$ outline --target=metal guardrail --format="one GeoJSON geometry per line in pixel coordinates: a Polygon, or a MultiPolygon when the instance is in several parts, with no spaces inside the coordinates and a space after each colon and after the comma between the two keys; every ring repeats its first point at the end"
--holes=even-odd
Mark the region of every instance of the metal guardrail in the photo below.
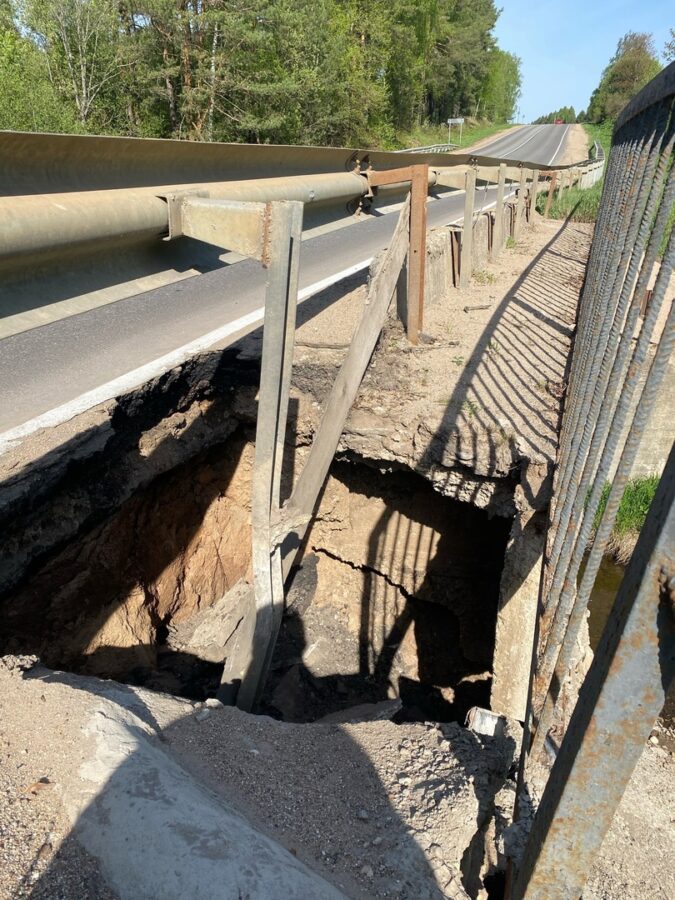
{"type": "MultiPolygon", "coordinates": [[[[222,263],[202,242],[171,239],[167,197],[198,193],[213,200],[252,202],[291,200],[303,201],[305,230],[322,229],[351,221],[372,195],[368,174],[421,164],[429,166],[429,185],[444,185],[444,173],[458,173],[445,179],[446,186],[463,187],[463,166],[479,166],[479,178],[495,179],[501,163],[511,166],[507,178],[518,179],[526,164],[461,153],[410,152],[394,153],[359,149],[220,144],[107,137],[0,132],[0,329],[3,337],[131,296],[222,263]]],[[[378,194],[389,201],[405,198],[407,183],[382,185],[378,194]]]]}
{"type": "Polygon", "coordinates": [[[411,148],[407,148],[403,150],[393,151],[397,153],[439,153],[450,152],[458,149],[459,145],[451,143],[442,143],[440,144],[436,144],[425,146],[411,148]]]}
{"type": "MultiPolygon", "coordinates": [[[[586,615],[590,595],[649,414],[655,405],[675,341],[675,314],[669,288],[675,259],[675,233],[666,236],[675,197],[675,64],[670,65],[622,112],[614,132],[601,203],[582,292],[554,484],[554,502],[540,596],[541,610],[522,753],[519,794],[526,790],[530,762],[539,758],[551,726],[564,727],[559,703],[586,615]],[[595,527],[603,489],[618,458],[605,509],[595,527]],[[654,288],[645,310],[643,301],[650,283],[654,288]],[[583,575],[580,567],[591,544],[583,575]]],[[[537,812],[511,897],[550,900],[578,897],[675,674],[675,449],[670,457],[589,672],[584,681],[537,812]]]]}

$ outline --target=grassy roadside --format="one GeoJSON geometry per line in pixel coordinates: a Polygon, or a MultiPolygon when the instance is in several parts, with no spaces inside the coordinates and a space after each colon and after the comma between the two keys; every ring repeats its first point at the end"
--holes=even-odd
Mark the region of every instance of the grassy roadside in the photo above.
{"type": "MultiPolygon", "coordinates": [[[[402,149],[413,147],[447,143],[448,139],[448,126],[428,126],[419,126],[410,132],[397,134],[394,144],[389,149],[402,149]]],[[[494,123],[468,118],[463,126],[461,147],[467,147],[477,142],[513,126],[506,123],[494,123]]],[[[459,144],[459,126],[452,126],[452,143],[459,144]]]]}
{"type": "MultiPolygon", "coordinates": [[[[612,556],[619,563],[625,565],[629,560],[655,494],[659,481],[659,476],[654,475],[643,478],[629,480],[624,492],[606,550],[606,555],[612,556]]],[[[603,488],[599,506],[593,524],[595,532],[605,510],[611,487],[607,482],[603,488]]]]}
{"type": "MultiPolygon", "coordinates": [[[[569,218],[573,221],[591,223],[596,221],[604,180],[604,178],[588,189],[582,190],[576,187],[570,188],[564,192],[562,200],[556,196],[551,206],[550,217],[554,219],[565,219],[569,218]]],[[[597,140],[603,148],[607,157],[609,155],[613,126],[613,122],[606,122],[599,125],[583,124],[591,144],[597,140]]],[[[537,211],[543,214],[546,202],[546,193],[540,193],[537,199],[537,211]]]]}
{"type": "MultiPolygon", "coordinates": [[[[569,218],[573,221],[591,223],[596,221],[604,178],[590,188],[586,189],[580,189],[575,186],[564,191],[562,199],[555,195],[549,214],[551,219],[565,219],[569,218]]],[[[536,207],[539,213],[543,215],[546,203],[547,193],[543,192],[538,195],[536,207]]]]}
{"type": "Polygon", "coordinates": [[[611,144],[612,134],[614,123],[609,120],[600,124],[584,124],[583,126],[589,137],[589,141],[592,145],[593,141],[598,141],[604,149],[606,157],[608,156],[611,144]]]}

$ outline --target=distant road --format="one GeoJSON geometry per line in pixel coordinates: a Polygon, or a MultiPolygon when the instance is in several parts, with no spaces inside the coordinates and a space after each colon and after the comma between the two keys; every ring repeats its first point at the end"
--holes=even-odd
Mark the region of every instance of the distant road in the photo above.
{"type": "MultiPolygon", "coordinates": [[[[208,273],[183,280],[0,340],[0,381],[3,386],[3,404],[0,410],[0,452],[24,435],[67,420],[89,408],[120,395],[178,365],[210,347],[224,347],[263,322],[265,274],[257,263],[246,260],[208,273]]],[[[368,267],[373,257],[389,244],[399,213],[390,212],[302,242],[299,301],[304,301],[345,277],[368,267]]],[[[479,153],[545,165],[554,164],[564,147],[570,126],[542,126],[521,127],[481,147],[479,153]]],[[[429,228],[462,221],[464,192],[455,192],[428,202],[429,228]]],[[[476,210],[493,206],[496,187],[476,190],[476,210]]]]}
{"type": "Polygon", "coordinates": [[[538,164],[542,166],[553,165],[561,158],[570,129],[570,125],[529,125],[512,129],[506,134],[480,146],[475,152],[484,156],[514,159],[538,164]]]}

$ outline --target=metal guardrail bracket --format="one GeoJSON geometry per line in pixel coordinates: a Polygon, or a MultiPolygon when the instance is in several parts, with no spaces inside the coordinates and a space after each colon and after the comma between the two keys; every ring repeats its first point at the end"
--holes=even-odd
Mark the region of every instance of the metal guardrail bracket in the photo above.
{"type": "Polygon", "coordinates": [[[188,237],[238,253],[267,265],[269,254],[269,227],[270,203],[232,201],[209,198],[207,192],[199,191],[165,196],[169,213],[169,240],[182,236],[188,237]]]}
{"type": "Polygon", "coordinates": [[[157,195],[160,199],[164,200],[167,205],[168,215],[168,233],[162,240],[170,241],[183,236],[182,224],[183,220],[182,209],[184,200],[191,197],[200,197],[205,198],[209,196],[208,191],[199,189],[196,189],[157,195]]]}

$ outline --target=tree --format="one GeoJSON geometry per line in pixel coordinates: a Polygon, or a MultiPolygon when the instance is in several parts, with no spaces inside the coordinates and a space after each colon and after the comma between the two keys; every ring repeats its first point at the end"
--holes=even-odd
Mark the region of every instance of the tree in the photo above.
{"type": "Polygon", "coordinates": [[[616,52],[603,72],[600,83],[591,96],[587,113],[589,121],[596,122],[615,119],[623,107],[659,72],[661,67],[656,55],[653,39],[651,34],[628,32],[618,43],[616,52]]]}
{"type": "Polygon", "coordinates": [[[76,130],[76,122],[71,110],[61,100],[52,86],[44,55],[28,40],[20,35],[10,16],[0,19],[0,129],[59,132],[76,130]]]}
{"type": "Polygon", "coordinates": [[[80,121],[85,125],[95,111],[95,105],[114,89],[124,64],[118,52],[120,35],[118,7],[109,0],[26,0],[23,10],[24,20],[36,43],[46,54],[52,83],[59,92],[73,101],[80,121]]]}
{"type": "Polygon", "coordinates": [[[671,28],[669,29],[670,35],[670,39],[664,44],[663,56],[666,62],[670,62],[675,61],[675,29],[671,28]]]}
{"type": "Polygon", "coordinates": [[[520,90],[520,61],[497,47],[493,31],[498,15],[494,0],[307,0],[0,0],[0,31],[12,31],[22,51],[44,74],[57,107],[70,110],[80,130],[200,140],[392,145],[397,133],[427,122],[436,124],[461,113],[509,119],[520,90]]]}
{"type": "Polygon", "coordinates": [[[488,67],[481,94],[481,105],[484,115],[491,120],[501,122],[508,122],[513,118],[521,91],[521,60],[514,55],[502,50],[498,47],[494,47],[490,52],[488,58],[488,67]]]}
{"type": "Polygon", "coordinates": [[[533,124],[552,124],[559,120],[566,124],[576,123],[578,119],[573,106],[565,106],[535,120],[534,120],[533,124]]]}

